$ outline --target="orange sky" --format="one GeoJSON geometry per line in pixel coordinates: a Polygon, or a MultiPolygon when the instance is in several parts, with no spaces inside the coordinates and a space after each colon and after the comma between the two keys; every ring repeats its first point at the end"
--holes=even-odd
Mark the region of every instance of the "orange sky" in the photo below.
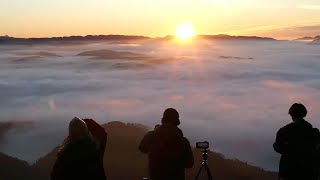
{"type": "Polygon", "coordinates": [[[320,1],[318,4],[316,0],[208,0],[101,0],[1,0],[0,5],[0,35],[8,35],[16,37],[38,37],[98,34],[111,34],[142,35],[154,37],[174,34],[177,25],[183,22],[188,22],[193,24],[198,34],[217,34],[221,33],[235,35],[247,35],[268,36],[280,39],[290,39],[303,36],[311,36],[320,35],[320,1]]]}

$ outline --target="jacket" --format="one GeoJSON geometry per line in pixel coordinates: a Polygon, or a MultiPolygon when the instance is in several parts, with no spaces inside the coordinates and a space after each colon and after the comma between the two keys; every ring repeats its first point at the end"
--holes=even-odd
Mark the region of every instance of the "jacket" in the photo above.
{"type": "Polygon", "coordinates": [[[277,133],[276,141],[273,146],[275,151],[281,154],[279,169],[279,175],[282,179],[287,180],[300,180],[304,179],[313,180],[317,179],[319,169],[318,168],[318,147],[320,136],[319,129],[313,128],[311,124],[304,120],[300,122],[294,122],[287,125],[281,128],[277,133]]]}
{"type": "Polygon", "coordinates": [[[193,166],[194,160],[190,144],[188,140],[184,137],[182,131],[176,126],[168,124],[163,124],[155,130],[147,133],[142,140],[139,147],[140,151],[148,154],[149,164],[149,174],[151,180],[185,180],[185,168],[190,168],[193,166]]]}
{"type": "Polygon", "coordinates": [[[100,156],[99,148],[95,141],[89,137],[85,137],[79,139],[71,140],[59,151],[57,159],[52,170],[51,177],[52,180],[74,180],[72,179],[79,180],[104,180],[106,179],[105,175],[100,156]]]}

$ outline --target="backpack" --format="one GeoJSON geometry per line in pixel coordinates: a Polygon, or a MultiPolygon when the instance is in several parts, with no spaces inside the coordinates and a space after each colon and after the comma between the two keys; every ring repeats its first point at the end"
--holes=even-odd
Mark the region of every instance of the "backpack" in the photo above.
{"type": "Polygon", "coordinates": [[[104,128],[95,121],[92,119],[83,119],[83,120],[86,124],[89,130],[89,131],[93,137],[95,141],[99,144],[100,154],[103,159],[103,157],[107,141],[107,133],[104,128]]]}

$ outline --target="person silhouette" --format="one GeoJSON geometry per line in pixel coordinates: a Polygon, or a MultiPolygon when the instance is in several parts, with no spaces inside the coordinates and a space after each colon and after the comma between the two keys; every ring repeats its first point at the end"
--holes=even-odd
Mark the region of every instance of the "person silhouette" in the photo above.
{"type": "Polygon", "coordinates": [[[275,142],[273,145],[275,151],[281,154],[281,157],[279,167],[279,179],[288,180],[317,180],[319,168],[318,167],[318,149],[320,137],[319,129],[313,128],[311,124],[304,119],[307,114],[307,110],[303,104],[296,103],[291,106],[289,110],[289,114],[292,118],[293,122],[281,128],[277,133],[275,142]]]}
{"type": "Polygon", "coordinates": [[[89,130],[86,124],[82,119],[76,117],[71,120],[69,124],[69,135],[65,143],[60,149],[57,155],[57,159],[53,167],[51,174],[51,180],[74,180],[72,179],[81,180],[92,180],[90,179],[99,180],[104,180],[106,179],[105,175],[101,161],[101,152],[99,146],[89,133],[89,130]]]}
{"type": "Polygon", "coordinates": [[[157,125],[154,130],[147,133],[143,138],[139,146],[139,150],[144,153],[148,153],[149,167],[149,174],[151,180],[185,180],[185,168],[191,168],[194,163],[194,159],[189,141],[185,138],[181,130],[177,127],[180,123],[179,114],[176,110],[172,108],[167,108],[164,112],[161,125],[157,125]]]}

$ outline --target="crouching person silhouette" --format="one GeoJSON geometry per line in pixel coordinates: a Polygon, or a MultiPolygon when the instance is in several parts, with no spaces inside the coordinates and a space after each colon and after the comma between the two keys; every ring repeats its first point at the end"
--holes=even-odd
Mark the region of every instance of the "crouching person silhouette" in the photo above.
{"type": "Polygon", "coordinates": [[[88,128],[86,124],[82,119],[76,117],[72,119],[69,125],[69,136],[64,145],[58,152],[58,156],[51,173],[51,179],[54,180],[104,180],[106,179],[102,165],[101,160],[101,153],[98,145],[93,139],[89,132],[88,128]]]}
{"type": "Polygon", "coordinates": [[[147,133],[142,140],[139,146],[140,151],[148,154],[149,164],[149,174],[151,180],[185,180],[185,168],[190,168],[194,165],[194,160],[190,144],[188,140],[184,137],[182,131],[177,127],[180,123],[179,116],[178,112],[174,108],[170,108],[165,110],[163,115],[162,122],[161,126],[156,126],[154,130],[147,133]]]}
{"type": "Polygon", "coordinates": [[[281,154],[279,169],[279,179],[286,180],[318,180],[318,174],[319,168],[318,164],[319,158],[318,151],[320,135],[319,130],[315,128],[313,128],[311,124],[304,120],[304,118],[307,114],[307,110],[304,105],[296,103],[291,106],[289,110],[289,114],[292,118],[293,122],[283,127],[278,131],[275,142],[273,146],[275,151],[281,154]]]}

